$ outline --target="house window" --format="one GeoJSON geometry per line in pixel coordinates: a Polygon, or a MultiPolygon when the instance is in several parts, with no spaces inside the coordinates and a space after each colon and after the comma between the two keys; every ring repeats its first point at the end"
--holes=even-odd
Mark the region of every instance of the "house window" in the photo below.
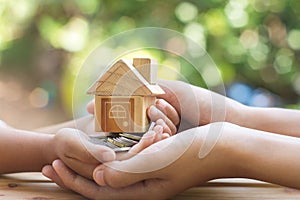
{"type": "Polygon", "coordinates": [[[109,114],[109,118],[126,118],[126,111],[124,107],[120,105],[113,105],[110,109],[109,114]]]}

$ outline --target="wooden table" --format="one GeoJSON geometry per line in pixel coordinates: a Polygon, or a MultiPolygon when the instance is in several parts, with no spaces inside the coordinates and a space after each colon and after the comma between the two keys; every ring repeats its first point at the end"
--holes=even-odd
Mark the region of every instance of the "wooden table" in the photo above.
{"type": "MultiPolygon", "coordinates": [[[[205,200],[209,199],[212,200],[216,199],[218,200],[241,199],[245,200],[268,199],[277,199],[300,200],[300,190],[295,190],[257,181],[244,179],[223,179],[221,180],[217,180],[210,182],[203,186],[190,189],[174,197],[175,200],[197,199],[205,200]]],[[[79,195],[69,191],[66,191],[60,188],[48,179],[44,177],[39,173],[21,173],[17,174],[0,175],[0,200],[13,200],[17,199],[36,200],[65,199],[79,200],[86,199],[79,195]]]]}

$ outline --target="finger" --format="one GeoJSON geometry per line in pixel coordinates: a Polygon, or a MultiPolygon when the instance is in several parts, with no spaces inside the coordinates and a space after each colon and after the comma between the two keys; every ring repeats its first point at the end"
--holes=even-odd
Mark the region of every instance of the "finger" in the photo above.
{"type": "Polygon", "coordinates": [[[65,187],[70,189],[81,194],[90,198],[96,198],[94,197],[92,191],[97,192],[97,188],[95,183],[91,181],[90,180],[78,175],[67,167],[61,160],[57,160],[53,161],[52,166],[56,173],[63,183],[65,187]],[[88,187],[84,186],[88,185],[88,187]]]}
{"type": "Polygon", "coordinates": [[[122,154],[118,153],[117,156],[117,160],[124,160],[128,159],[132,157],[138,153],[152,144],[153,144],[156,136],[156,132],[153,130],[146,132],[142,137],[140,141],[136,144],[127,152],[122,154]]]}
{"type": "MultiPolygon", "coordinates": [[[[159,159],[168,160],[160,157],[165,157],[165,155],[159,157],[157,153],[145,153],[143,151],[131,158],[126,160],[120,161],[115,161],[103,164],[95,168],[93,175],[93,177],[96,183],[102,186],[110,186],[116,188],[124,187],[138,182],[147,179],[152,179],[158,177],[162,179],[167,176],[168,172],[161,174],[159,169],[162,169],[170,163],[165,164],[159,159]]],[[[158,143],[156,143],[145,149],[147,150],[153,146],[158,143]]],[[[164,152],[159,152],[160,154],[164,152]]]]}
{"type": "Polygon", "coordinates": [[[92,100],[87,104],[86,108],[88,113],[93,114],[94,114],[94,110],[95,104],[94,99],[92,100]]]}
{"type": "Polygon", "coordinates": [[[160,95],[157,95],[157,98],[160,98],[165,100],[174,107],[179,114],[181,114],[181,110],[180,99],[183,97],[177,96],[178,91],[176,91],[175,91],[174,87],[178,90],[178,89],[183,90],[190,89],[185,87],[179,82],[175,81],[161,80],[159,80],[159,84],[161,88],[165,91],[165,93],[160,95]]]}
{"type": "Polygon", "coordinates": [[[64,163],[74,171],[78,174],[92,180],[93,178],[93,171],[99,164],[100,163],[94,164],[90,164],[84,163],[75,159],[71,158],[66,158],[68,159],[63,160],[64,163]]]}
{"type": "MultiPolygon", "coordinates": [[[[134,173],[129,173],[122,171],[106,166],[103,164],[97,167],[96,167],[93,174],[93,178],[96,183],[100,186],[109,186],[115,188],[119,188],[131,185],[138,182],[143,180],[147,178],[144,174],[134,173]],[[142,176],[144,177],[142,179],[141,175],[142,176]]],[[[121,162],[118,161],[114,161],[116,165],[117,164],[121,162]]]]}
{"type": "Polygon", "coordinates": [[[163,133],[163,127],[160,125],[156,124],[153,128],[153,130],[148,131],[144,134],[139,142],[130,149],[127,153],[122,153],[124,154],[118,153],[117,156],[117,160],[125,160],[130,158],[142,151],[142,150],[159,141],[163,139],[165,139],[169,137],[169,134],[167,133],[163,133]]]}
{"type": "Polygon", "coordinates": [[[158,121],[156,120],[160,119],[164,120],[167,125],[170,129],[171,130],[171,134],[175,134],[177,130],[176,126],[173,123],[165,114],[154,106],[150,106],[150,107],[147,112],[149,117],[151,121],[158,121]]]}
{"type": "Polygon", "coordinates": [[[157,124],[155,125],[160,125],[163,129],[163,133],[169,133],[167,134],[172,135],[171,128],[170,130],[169,126],[165,123],[166,122],[161,119],[158,119],[155,123],[157,124]]]}
{"type": "Polygon", "coordinates": [[[58,175],[51,165],[47,165],[43,167],[42,170],[42,174],[46,177],[50,179],[54,182],[61,187],[66,189],[66,187],[63,182],[58,175]]]}
{"type": "Polygon", "coordinates": [[[58,144],[58,153],[61,158],[73,158],[81,161],[87,163],[91,163],[96,164],[100,162],[106,162],[111,161],[115,159],[115,154],[113,150],[109,148],[102,145],[97,145],[90,142],[88,136],[82,132],[76,129],[68,129],[66,128],[59,130],[55,136],[55,143],[58,144]]]}
{"type": "Polygon", "coordinates": [[[174,124],[176,127],[179,124],[180,120],[178,113],[174,107],[166,101],[163,99],[157,99],[155,103],[156,107],[164,113],[174,124]]]}
{"type": "Polygon", "coordinates": [[[163,133],[162,136],[162,138],[163,140],[169,138],[171,136],[167,133],[163,133]]]}
{"type": "Polygon", "coordinates": [[[194,134],[186,133],[176,135],[169,138],[165,140],[160,141],[151,145],[134,156],[129,159],[121,161],[115,161],[103,164],[95,168],[93,175],[94,180],[100,185],[106,185],[117,188],[122,187],[133,184],[146,179],[153,179],[157,178],[164,179],[168,178],[172,174],[172,170],[168,170],[168,166],[175,164],[178,159],[185,153],[190,146],[194,139],[194,134]]]}
{"type": "Polygon", "coordinates": [[[163,127],[159,125],[155,125],[152,131],[149,131],[145,133],[139,142],[139,143],[133,146],[128,153],[133,155],[129,157],[131,157],[136,154],[140,152],[144,149],[148,147],[154,143],[155,143],[163,139],[164,137],[163,131],[163,127]]]}
{"type": "Polygon", "coordinates": [[[155,135],[154,142],[152,143],[160,142],[158,141],[162,140],[163,131],[163,127],[159,125],[156,125],[153,129],[156,134],[155,135]]]}
{"type": "Polygon", "coordinates": [[[142,150],[146,148],[152,144],[153,144],[156,136],[156,132],[154,129],[151,131],[149,131],[145,133],[139,142],[139,143],[135,145],[130,149],[129,153],[136,154],[140,152],[142,150]]]}
{"type": "Polygon", "coordinates": [[[147,180],[127,187],[116,189],[109,187],[99,187],[96,183],[78,175],[73,172],[69,169],[60,161],[53,162],[53,167],[60,178],[66,187],[88,198],[93,199],[97,198],[98,200],[105,199],[142,199],[165,199],[169,197],[174,194],[174,190],[171,189],[173,184],[169,181],[160,180],[156,179],[151,180],[147,180]],[[161,188],[166,189],[162,192],[161,188]]]}

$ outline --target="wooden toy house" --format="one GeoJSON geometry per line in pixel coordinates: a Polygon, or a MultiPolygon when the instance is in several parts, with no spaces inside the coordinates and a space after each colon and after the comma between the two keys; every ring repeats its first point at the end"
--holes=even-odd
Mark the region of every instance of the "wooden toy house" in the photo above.
{"type": "Polygon", "coordinates": [[[154,60],[147,58],[134,58],[132,62],[122,59],[113,64],[108,70],[103,73],[100,77],[89,89],[87,93],[95,95],[95,127],[96,131],[111,132],[116,132],[143,133],[147,130],[149,123],[146,112],[147,108],[155,102],[156,95],[165,93],[160,86],[156,84],[157,70],[157,64],[154,60]]]}

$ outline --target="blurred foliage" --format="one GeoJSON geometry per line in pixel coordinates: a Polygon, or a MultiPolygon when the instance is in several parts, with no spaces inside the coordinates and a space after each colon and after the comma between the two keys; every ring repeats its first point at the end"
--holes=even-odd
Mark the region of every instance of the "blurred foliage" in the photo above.
{"type": "MultiPolygon", "coordinates": [[[[29,89],[38,87],[49,93],[50,101],[59,104],[71,105],[73,81],[85,58],[100,42],[113,35],[123,31],[139,27],[162,27],[178,31],[182,33],[204,47],[218,66],[223,78],[224,83],[228,86],[235,82],[242,82],[253,88],[264,88],[280,98],[284,105],[291,104],[293,108],[299,106],[300,79],[300,1],[296,0],[189,0],[185,1],[173,0],[132,0],[128,1],[92,0],[44,0],[0,0],[0,73],[10,74],[25,82],[29,89]]],[[[200,86],[199,77],[195,76],[191,68],[185,68],[186,62],[181,62],[181,72],[190,76],[190,81],[200,86]]],[[[163,57],[158,56],[161,62],[166,62],[163,57]]],[[[216,86],[221,83],[215,82],[216,86]]]]}

